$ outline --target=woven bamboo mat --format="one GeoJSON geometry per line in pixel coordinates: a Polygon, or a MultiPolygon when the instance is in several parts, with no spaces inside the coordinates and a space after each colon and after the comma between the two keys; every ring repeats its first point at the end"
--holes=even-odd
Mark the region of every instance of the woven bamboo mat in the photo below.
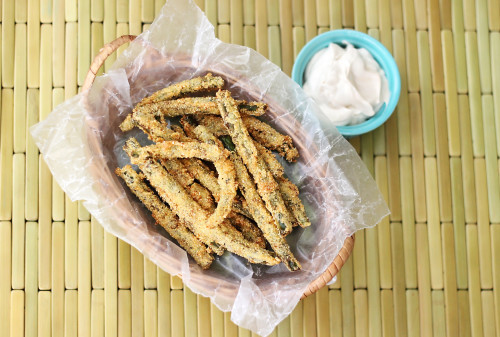
{"type": "MultiPolygon", "coordinates": [[[[250,46],[290,73],[295,55],[308,40],[325,31],[346,27],[364,31],[381,40],[396,58],[402,75],[402,94],[397,111],[386,124],[374,132],[352,140],[390,205],[392,214],[376,228],[358,233],[354,253],[342,270],[337,283],[300,302],[297,308],[276,330],[272,336],[500,336],[500,190],[499,183],[500,113],[500,2],[496,0],[268,0],[198,0],[200,6],[208,16],[221,40],[250,46]]],[[[3,0],[1,7],[1,33],[0,242],[0,336],[248,336],[253,334],[234,325],[228,315],[214,308],[208,300],[184,289],[181,281],[162,272],[131,247],[105,232],[80,204],[71,202],[56,185],[27,131],[31,125],[46,117],[53,107],[78,92],[93,56],[104,43],[124,34],[138,34],[152,22],[165,0],[3,0]]],[[[105,64],[108,68],[115,58],[113,54],[105,64]]]]}

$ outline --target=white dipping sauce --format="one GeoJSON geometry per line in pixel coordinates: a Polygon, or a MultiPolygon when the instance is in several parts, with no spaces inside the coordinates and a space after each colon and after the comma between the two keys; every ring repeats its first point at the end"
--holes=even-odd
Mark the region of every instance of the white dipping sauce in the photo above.
{"type": "Polygon", "coordinates": [[[326,48],[318,52],[312,57],[305,70],[305,82],[303,86],[304,91],[315,100],[325,115],[337,126],[358,124],[373,116],[383,104],[388,102],[389,97],[388,82],[383,70],[366,49],[362,48],[358,49],[343,41],[347,48],[332,43],[326,48]]]}

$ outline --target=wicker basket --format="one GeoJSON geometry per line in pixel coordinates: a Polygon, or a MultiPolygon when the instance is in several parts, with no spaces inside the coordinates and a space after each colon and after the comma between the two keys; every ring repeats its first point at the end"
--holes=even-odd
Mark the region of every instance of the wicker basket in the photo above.
{"type": "MultiPolygon", "coordinates": [[[[329,266],[317,279],[310,283],[308,287],[302,296],[304,298],[314,293],[323,287],[332,280],[335,275],[337,274],[351,254],[354,244],[354,236],[346,238],[343,246],[333,261],[329,266]]],[[[124,35],[105,45],[94,59],[88,72],[82,88],[83,92],[89,89],[93,83],[96,77],[96,75],[99,69],[104,63],[108,56],[118,49],[122,45],[134,40],[136,36],[130,35],[124,35]]]]}

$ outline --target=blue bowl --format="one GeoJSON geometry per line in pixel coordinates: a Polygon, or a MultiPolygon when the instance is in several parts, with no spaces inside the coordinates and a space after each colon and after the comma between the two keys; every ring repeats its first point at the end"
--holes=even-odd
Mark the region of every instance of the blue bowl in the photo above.
{"type": "Polygon", "coordinates": [[[384,123],[392,114],[398,102],[401,89],[401,83],[400,74],[396,62],[390,53],[380,42],[366,34],[352,30],[334,30],[322,34],[314,38],[304,46],[297,57],[292,70],[292,79],[301,86],[303,85],[303,79],[305,70],[311,58],[319,51],[325,48],[332,42],[343,46],[343,41],[347,41],[357,48],[365,48],[374,58],[379,64],[387,77],[390,94],[389,101],[380,108],[374,116],[359,124],[348,126],[337,126],[338,131],[343,135],[347,137],[357,136],[372,131],[384,123]]]}

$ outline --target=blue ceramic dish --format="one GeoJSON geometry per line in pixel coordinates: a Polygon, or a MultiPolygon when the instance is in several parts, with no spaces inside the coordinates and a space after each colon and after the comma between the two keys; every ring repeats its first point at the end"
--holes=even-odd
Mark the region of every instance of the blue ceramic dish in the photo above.
{"type": "Polygon", "coordinates": [[[366,34],[352,30],[334,30],[322,34],[314,38],[304,46],[297,57],[292,70],[292,79],[301,86],[303,85],[303,79],[305,70],[311,58],[319,51],[325,48],[332,42],[343,46],[343,41],[347,41],[357,48],[365,48],[374,58],[379,64],[384,71],[388,81],[390,95],[388,103],[383,105],[374,116],[359,124],[348,126],[337,126],[338,131],[346,137],[350,137],[357,136],[372,131],[384,123],[392,114],[398,102],[401,88],[401,82],[399,70],[394,59],[390,53],[380,42],[366,34]]]}

